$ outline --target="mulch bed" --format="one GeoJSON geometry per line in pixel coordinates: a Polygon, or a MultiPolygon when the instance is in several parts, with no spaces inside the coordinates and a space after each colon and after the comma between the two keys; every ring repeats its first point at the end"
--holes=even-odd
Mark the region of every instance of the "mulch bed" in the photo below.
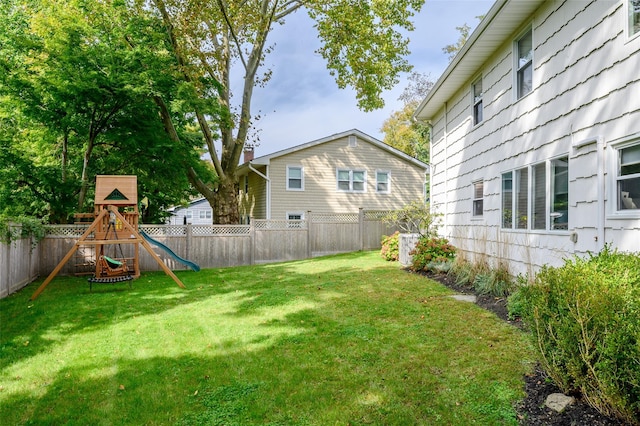
{"type": "MultiPolygon", "coordinates": [[[[548,375],[537,365],[533,372],[524,377],[526,397],[516,405],[516,409],[520,425],[527,426],[552,425],[557,426],[620,426],[626,423],[601,414],[581,399],[579,395],[573,395],[577,401],[560,414],[546,407],[544,403],[547,396],[553,393],[561,393],[560,389],[548,379],[548,375]]],[[[518,320],[513,321],[508,318],[508,312],[505,298],[498,298],[491,296],[476,294],[471,287],[457,284],[452,276],[442,273],[433,273],[429,272],[423,274],[433,280],[437,281],[461,294],[472,294],[476,296],[476,304],[485,309],[492,311],[501,319],[519,328],[523,328],[522,322],[518,320]]]]}

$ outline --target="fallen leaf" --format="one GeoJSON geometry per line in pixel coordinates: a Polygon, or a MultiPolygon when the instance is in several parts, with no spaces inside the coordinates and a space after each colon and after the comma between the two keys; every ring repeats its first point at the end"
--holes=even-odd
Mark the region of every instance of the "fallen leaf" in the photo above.
{"type": "Polygon", "coordinates": [[[198,394],[198,390],[196,390],[193,395],[196,396],[198,394]]]}
{"type": "Polygon", "coordinates": [[[119,389],[121,390],[125,390],[125,386],[121,384],[120,386],[119,384],[119,389]]]}

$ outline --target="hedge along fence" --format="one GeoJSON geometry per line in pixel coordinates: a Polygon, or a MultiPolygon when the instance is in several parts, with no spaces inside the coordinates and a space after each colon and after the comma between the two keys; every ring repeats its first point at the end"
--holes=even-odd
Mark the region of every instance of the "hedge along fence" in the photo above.
{"type": "MultiPolygon", "coordinates": [[[[140,225],[140,229],[156,240],[167,246],[179,256],[196,263],[202,268],[213,268],[277,262],[302,259],[331,254],[363,250],[380,249],[381,236],[391,234],[396,231],[396,227],[385,224],[382,219],[386,211],[366,211],[361,209],[358,213],[344,214],[330,214],[307,212],[305,220],[252,220],[250,225],[140,225]]],[[[29,279],[19,281],[2,275],[2,282],[12,283],[11,288],[3,297],[34,280],[38,275],[47,276],[73,246],[89,225],[52,225],[47,227],[47,235],[33,252],[40,255],[34,263],[35,273],[20,272],[29,275],[29,279]]],[[[60,274],[93,273],[95,256],[92,246],[81,246],[76,253],[62,269],[60,274]]],[[[105,246],[105,254],[118,258],[133,258],[133,245],[123,244],[119,246],[105,246]]],[[[144,248],[139,247],[140,271],[154,271],[162,269],[144,248]]],[[[188,268],[152,244],[155,252],[174,271],[188,268]]],[[[21,270],[26,267],[21,263],[17,268],[21,270]]],[[[15,253],[16,258],[25,254],[15,253]]],[[[15,263],[7,257],[7,262],[15,263]]]]}

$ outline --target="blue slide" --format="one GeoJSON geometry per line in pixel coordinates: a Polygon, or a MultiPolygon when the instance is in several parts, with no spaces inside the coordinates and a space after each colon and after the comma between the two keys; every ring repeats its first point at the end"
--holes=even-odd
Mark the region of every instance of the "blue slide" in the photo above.
{"type": "Polygon", "coordinates": [[[185,265],[190,268],[196,272],[200,271],[200,267],[195,263],[179,256],[170,248],[164,244],[154,239],[147,234],[143,231],[139,230],[140,235],[146,240],[150,243],[158,247],[164,251],[168,254],[175,260],[185,265]]]}

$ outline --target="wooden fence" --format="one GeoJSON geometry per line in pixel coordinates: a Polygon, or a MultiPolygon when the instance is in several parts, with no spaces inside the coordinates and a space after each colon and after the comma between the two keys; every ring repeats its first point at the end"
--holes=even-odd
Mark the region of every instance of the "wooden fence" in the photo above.
{"type": "MultiPolygon", "coordinates": [[[[394,233],[396,228],[386,224],[381,220],[385,212],[360,210],[357,214],[323,214],[308,212],[305,220],[253,220],[250,225],[140,225],[140,229],[153,239],[167,246],[178,256],[196,263],[202,268],[213,268],[277,262],[302,259],[331,254],[380,248],[381,236],[394,233]]],[[[29,274],[29,279],[16,280],[8,294],[34,279],[37,275],[46,276],[51,272],[84,232],[89,225],[52,225],[47,228],[47,236],[41,241],[37,250],[39,256],[35,263],[35,274],[29,274]]],[[[61,275],[93,272],[95,259],[92,246],[79,248],[76,254],[61,270],[61,275]]],[[[144,249],[140,247],[140,271],[153,271],[162,269],[144,249]]],[[[187,268],[177,261],[168,253],[152,243],[154,250],[173,271],[187,268]]],[[[107,255],[119,258],[132,256],[133,245],[106,247],[107,255]]],[[[1,251],[9,263],[15,262],[1,251]]],[[[15,281],[7,277],[7,283],[15,281]]]]}
{"type": "Polygon", "coordinates": [[[40,249],[32,244],[32,238],[16,240],[8,244],[0,243],[0,298],[3,298],[23,287],[37,278],[40,270],[40,249]]]}

